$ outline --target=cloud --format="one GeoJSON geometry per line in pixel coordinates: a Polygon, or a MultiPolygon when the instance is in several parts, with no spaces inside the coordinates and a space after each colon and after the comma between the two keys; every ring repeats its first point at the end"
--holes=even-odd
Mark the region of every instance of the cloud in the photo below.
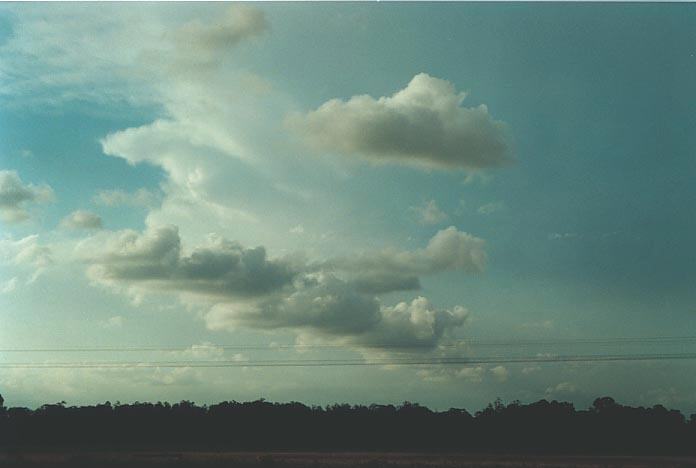
{"type": "Polygon", "coordinates": [[[345,282],[331,275],[319,273],[305,275],[295,282],[293,290],[290,294],[257,303],[241,303],[219,304],[214,306],[205,319],[209,328],[215,330],[226,329],[233,330],[241,327],[266,329],[289,328],[312,328],[327,334],[341,335],[362,333],[375,326],[380,319],[380,305],[374,297],[361,294],[345,282]]]}
{"type": "Polygon", "coordinates": [[[141,292],[174,291],[199,297],[209,310],[205,315],[206,326],[212,330],[234,330],[238,328],[308,330],[319,336],[331,336],[361,348],[401,345],[433,347],[451,331],[463,325],[468,314],[464,306],[436,309],[424,296],[392,305],[382,304],[376,295],[389,290],[413,289],[419,285],[417,275],[447,270],[479,270],[485,257],[481,240],[452,228],[440,231],[431,239],[426,248],[410,252],[386,251],[355,258],[351,264],[347,259],[325,262],[308,262],[301,257],[267,258],[264,247],[244,248],[239,243],[212,236],[206,245],[185,253],[176,226],[150,227],[143,234],[128,230],[112,233],[101,233],[81,242],[77,249],[90,265],[88,272],[92,279],[102,284],[141,292]]]}
{"type": "Polygon", "coordinates": [[[231,7],[212,22],[203,22],[196,20],[187,23],[180,27],[173,35],[173,41],[176,47],[177,59],[186,61],[185,66],[190,67],[194,65],[207,65],[217,62],[220,56],[246,39],[262,34],[268,27],[264,13],[258,9],[247,5],[239,4],[231,7]]]}
{"type": "Polygon", "coordinates": [[[79,249],[92,265],[88,271],[92,279],[107,284],[122,283],[152,289],[173,290],[213,296],[246,297],[263,295],[291,283],[294,273],[289,263],[282,260],[267,260],[264,247],[245,249],[237,243],[214,237],[210,238],[207,246],[194,249],[190,255],[183,254],[178,229],[172,225],[149,229],[141,234],[131,230],[127,230],[103,237],[95,237],[80,244],[79,249]]]}
{"type": "Polygon", "coordinates": [[[62,228],[73,229],[88,229],[86,230],[102,229],[103,225],[101,217],[94,213],[83,210],[78,210],[71,213],[60,221],[60,225],[62,228]]]}
{"type": "Polygon", "coordinates": [[[105,5],[96,10],[65,4],[40,8],[16,7],[14,35],[2,46],[3,60],[0,64],[0,81],[4,97],[15,96],[21,105],[60,105],[66,101],[76,100],[105,103],[151,104],[160,100],[161,87],[178,79],[207,73],[244,40],[260,35],[268,27],[263,12],[247,5],[212,6],[197,8],[195,14],[201,17],[182,24],[181,15],[173,9],[163,9],[155,5],[141,4],[125,10],[114,5],[105,5]]]}
{"type": "Polygon", "coordinates": [[[141,188],[133,192],[127,192],[119,189],[99,191],[93,198],[93,202],[99,205],[108,206],[128,206],[151,207],[155,206],[159,200],[158,195],[153,192],[143,188],[141,188]]]}
{"type": "Polygon", "coordinates": [[[562,382],[556,385],[548,387],[545,392],[547,396],[562,395],[566,395],[571,394],[576,392],[576,387],[573,383],[569,382],[562,382]]]}
{"type": "Polygon", "coordinates": [[[411,207],[408,209],[416,214],[420,223],[426,225],[440,224],[448,219],[448,215],[439,208],[435,200],[431,200],[418,206],[411,207]]]}
{"type": "Polygon", "coordinates": [[[504,123],[491,118],[485,105],[469,108],[460,106],[467,94],[457,92],[450,82],[422,73],[415,76],[405,88],[388,97],[373,98],[367,95],[352,96],[349,100],[332,99],[304,115],[296,114],[289,117],[287,123],[306,143],[317,150],[338,153],[348,156],[360,156],[374,163],[396,163],[426,168],[475,170],[505,165],[512,160],[510,145],[504,123]]]}
{"type": "Polygon", "coordinates": [[[499,365],[490,369],[491,374],[500,382],[504,382],[508,380],[509,372],[507,368],[501,365],[499,365]]]}
{"type": "Polygon", "coordinates": [[[364,348],[379,348],[399,346],[435,347],[443,336],[464,324],[468,314],[465,308],[458,306],[448,309],[435,309],[425,297],[418,297],[409,302],[401,302],[393,306],[381,305],[374,296],[359,292],[348,283],[328,274],[318,273],[305,276],[297,283],[294,291],[289,295],[256,303],[232,303],[214,305],[205,317],[208,328],[212,330],[235,330],[239,328],[272,329],[308,329],[320,335],[343,339],[345,343],[364,348]]]}
{"type": "Polygon", "coordinates": [[[414,276],[437,273],[444,271],[460,270],[475,273],[483,271],[486,265],[485,241],[465,232],[458,231],[453,225],[437,232],[430,240],[425,248],[411,251],[404,251],[389,249],[336,259],[328,261],[326,265],[340,270],[357,273],[361,272],[382,273],[400,276],[414,276]]]}
{"type": "Polygon", "coordinates": [[[40,243],[38,235],[30,235],[16,241],[12,239],[0,239],[0,263],[8,263],[15,266],[32,271],[31,276],[28,282],[31,283],[37,279],[46,269],[54,263],[53,256],[53,252],[51,248],[40,243]]]}
{"type": "Polygon", "coordinates": [[[52,189],[47,185],[38,186],[23,183],[16,171],[0,170],[0,219],[9,223],[14,223],[23,221],[31,217],[25,206],[31,203],[42,203],[52,201],[54,197],[52,189]]]}
{"type": "Polygon", "coordinates": [[[497,201],[495,202],[491,202],[483,205],[479,207],[477,211],[479,214],[488,215],[505,209],[505,204],[501,201],[497,201]]]}
{"type": "Polygon", "coordinates": [[[36,235],[30,235],[16,241],[9,239],[4,239],[0,240],[0,259],[11,262],[16,265],[24,265],[36,267],[45,267],[53,264],[52,253],[50,248],[39,243],[39,237],[36,235]]]}
{"type": "Polygon", "coordinates": [[[468,317],[468,312],[463,306],[455,306],[450,309],[435,309],[427,298],[420,296],[415,298],[410,302],[401,302],[393,306],[381,306],[380,311],[381,319],[378,324],[355,339],[356,343],[368,345],[375,343],[391,346],[408,345],[415,345],[429,347],[434,347],[448,331],[462,326],[468,317]]]}
{"type": "Polygon", "coordinates": [[[580,236],[576,233],[568,232],[562,233],[558,233],[554,232],[549,234],[548,237],[549,240],[565,240],[578,238],[580,236]]]}
{"type": "Polygon", "coordinates": [[[107,329],[122,328],[125,321],[125,320],[122,316],[118,315],[119,316],[114,316],[109,318],[103,322],[102,323],[102,327],[107,329]]]}
{"type": "Polygon", "coordinates": [[[12,292],[16,289],[18,281],[17,277],[12,277],[12,278],[6,281],[2,282],[0,282],[0,294],[7,294],[12,292]]]}
{"type": "Polygon", "coordinates": [[[297,234],[299,235],[304,234],[305,231],[303,226],[302,224],[298,224],[290,229],[289,232],[292,234],[297,234]]]}

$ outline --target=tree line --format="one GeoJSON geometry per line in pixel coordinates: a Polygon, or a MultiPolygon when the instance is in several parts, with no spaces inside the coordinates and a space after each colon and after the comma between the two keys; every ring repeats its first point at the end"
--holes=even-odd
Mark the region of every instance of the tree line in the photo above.
{"type": "Polygon", "coordinates": [[[309,406],[299,403],[274,403],[263,400],[248,402],[231,401],[199,406],[191,402],[114,404],[107,402],[91,406],[67,406],[64,402],[44,405],[34,410],[20,407],[4,408],[0,395],[0,445],[6,448],[32,447],[151,448],[250,450],[318,450],[443,451],[556,453],[679,454],[696,453],[696,414],[687,419],[681,412],[658,405],[649,408],[625,406],[608,397],[597,398],[589,409],[576,410],[572,403],[542,400],[529,404],[495,402],[472,414],[465,410],[453,408],[446,411],[434,411],[415,403],[405,402],[400,405],[347,405],[309,406]]]}

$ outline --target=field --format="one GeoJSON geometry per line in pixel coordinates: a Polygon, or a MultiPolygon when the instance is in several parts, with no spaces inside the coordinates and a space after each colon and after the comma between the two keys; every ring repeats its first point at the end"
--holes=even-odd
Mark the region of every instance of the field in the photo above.
{"type": "Polygon", "coordinates": [[[624,456],[560,456],[460,454],[374,453],[352,453],[210,452],[142,451],[114,452],[101,451],[57,452],[36,451],[26,452],[0,453],[0,465],[4,468],[32,468],[36,467],[75,468],[154,468],[158,467],[205,468],[354,468],[447,468],[460,467],[475,468],[479,467],[502,468],[608,468],[687,467],[696,466],[696,457],[646,457],[624,456]]]}

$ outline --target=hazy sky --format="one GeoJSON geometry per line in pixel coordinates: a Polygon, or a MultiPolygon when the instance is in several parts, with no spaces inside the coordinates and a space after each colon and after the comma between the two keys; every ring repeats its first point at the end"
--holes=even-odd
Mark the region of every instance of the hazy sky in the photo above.
{"type": "MultiPolygon", "coordinates": [[[[0,348],[140,347],[183,346],[183,352],[1,353],[1,363],[130,360],[397,359],[396,345],[423,357],[692,352],[694,345],[450,346],[468,338],[503,341],[696,335],[696,184],[696,12],[691,4],[407,4],[403,3],[243,4],[3,4],[0,14],[0,348]],[[214,345],[267,346],[305,344],[306,348],[222,349],[214,345]]],[[[0,369],[0,391],[9,405],[146,400],[298,400],[308,403],[417,401],[438,408],[478,408],[499,396],[505,400],[555,398],[586,405],[595,397],[607,394],[631,404],[662,404],[696,412],[696,375],[692,360],[624,363],[386,367],[43,369],[0,369]]]]}

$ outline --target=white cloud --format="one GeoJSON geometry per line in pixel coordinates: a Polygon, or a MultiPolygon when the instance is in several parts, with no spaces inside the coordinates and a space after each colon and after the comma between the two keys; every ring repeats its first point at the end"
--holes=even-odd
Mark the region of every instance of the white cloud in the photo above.
{"type": "Polygon", "coordinates": [[[448,215],[439,208],[434,200],[430,200],[419,206],[410,207],[409,209],[416,214],[420,223],[426,225],[433,225],[442,223],[448,219],[448,215]]]}
{"type": "Polygon", "coordinates": [[[508,380],[509,372],[507,368],[501,365],[499,365],[490,369],[491,374],[500,382],[504,382],[508,380]]]}
{"type": "Polygon", "coordinates": [[[53,263],[51,249],[39,243],[39,236],[35,234],[23,238],[16,241],[9,239],[4,239],[0,240],[0,258],[6,261],[10,261],[16,265],[25,265],[37,267],[46,267],[53,263]]]}
{"type": "Polygon", "coordinates": [[[548,237],[549,240],[562,240],[573,239],[578,237],[580,236],[576,233],[567,232],[563,233],[557,233],[553,232],[555,233],[550,233],[548,237]]]}
{"type": "Polygon", "coordinates": [[[105,328],[109,329],[118,328],[122,328],[125,322],[125,320],[122,316],[118,315],[117,316],[113,316],[102,322],[102,327],[105,328]]]}
{"type": "Polygon", "coordinates": [[[315,110],[303,115],[293,115],[288,120],[288,126],[297,133],[311,146],[318,150],[343,154],[349,156],[361,156],[372,162],[408,164],[420,167],[447,169],[466,169],[471,170],[501,166],[511,161],[510,147],[504,124],[491,118],[485,105],[469,108],[460,106],[467,94],[456,92],[454,86],[447,81],[422,73],[415,76],[405,88],[388,97],[373,98],[367,95],[354,96],[347,101],[336,99],[328,101],[315,110]]]}
{"type": "Polygon", "coordinates": [[[366,345],[377,343],[395,346],[402,344],[425,346],[435,346],[448,331],[463,326],[469,313],[463,306],[455,306],[450,309],[435,309],[427,298],[420,296],[409,302],[401,302],[393,306],[380,306],[381,319],[379,324],[357,338],[356,342],[366,345]]]}
{"type": "Polygon", "coordinates": [[[483,379],[484,372],[484,368],[480,366],[475,367],[467,367],[457,370],[456,375],[457,377],[473,382],[480,383],[483,379]]]}
{"type": "Polygon", "coordinates": [[[133,192],[128,192],[116,189],[112,190],[103,190],[98,192],[93,199],[95,204],[107,206],[130,206],[153,207],[158,203],[159,199],[158,195],[153,192],[143,188],[141,188],[133,192]]]}
{"type": "Polygon", "coordinates": [[[478,171],[474,172],[471,172],[467,174],[462,183],[465,185],[471,185],[477,183],[483,185],[487,185],[493,180],[493,176],[484,171],[478,171]]]}
{"type": "Polygon", "coordinates": [[[299,224],[290,229],[289,232],[293,234],[297,234],[299,235],[304,234],[305,231],[303,225],[299,224]]]}
{"type": "Polygon", "coordinates": [[[545,392],[547,396],[567,395],[576,392],[576,387],[573,383],[569,382],[562,382],[556,385],[548,387],[545,392]]]}
{"type": "Polygon", "coordinates": [[[477,211],[479,214],[488,215],[505,209],[505,204],[501,201],[497,201],[495,202],[491,202],[483,205],[479,207],[477,211]]]}
{"type": "Polygon", "coordinates": [[[12,277],[12,278],[6,281],[0,283],[0,294],[7,294],[12,292],[16,289],[18,281],[18,277],[12,277]]]}
{"type": "Polygon", "coordinates": [[[60,226],[63,228],[72,229],[84,229],[88,230],[101,229],[103,225],[101,217],[94,213],[83,210],[78,210],[71,213],[61,220],[60,226]]]}
{"type": "Polygon", "coordinates": [[[29,283],[35,281],[48,267],[54,263],[53,256],[53,252],[51,248],[39,242],[39,235],[30,235],[16,241],[10,238],[0,239],[0,263],[7,263],[31,272],[29,283]]]}
{"type": "Polygon", "coordinates": [[[30,203],[44,203],[54,200],[53,191],[48,185],[37,186],[30,184],[24,184],[20,178],[16,171],[0,170],[0,219],[9,223],[14,223],[23,221],[31,217],[26,207],[30,203]]]}

